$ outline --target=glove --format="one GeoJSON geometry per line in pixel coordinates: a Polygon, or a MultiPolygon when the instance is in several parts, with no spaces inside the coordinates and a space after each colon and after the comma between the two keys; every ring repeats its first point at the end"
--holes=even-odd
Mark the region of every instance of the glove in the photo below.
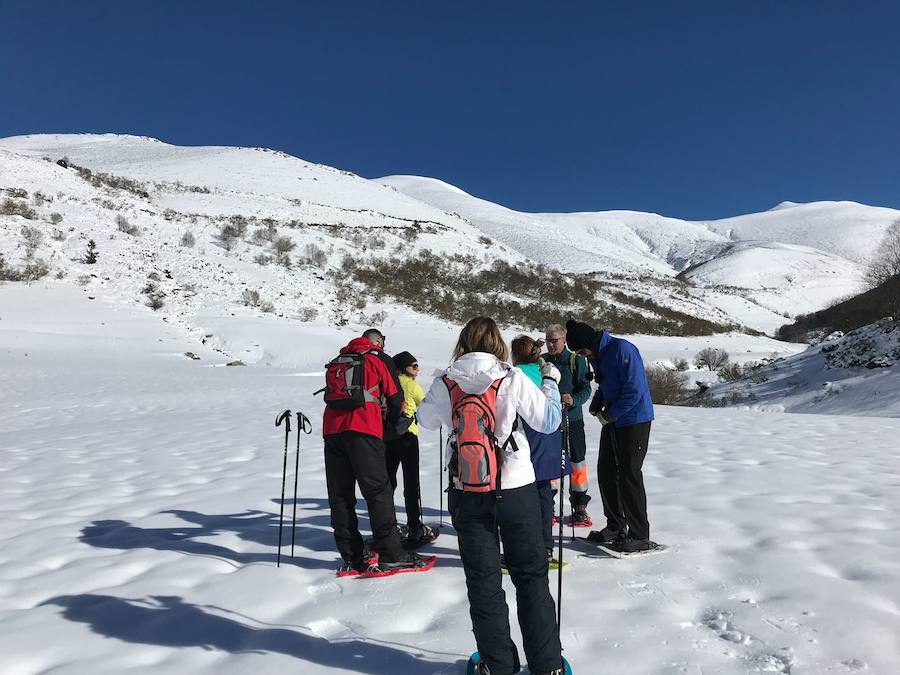
{"type": "Polygon", "coordinates": [[[597,418],[603,426],[615,423],[615,418],[609,415],[608,401],[595,397],[592,401],[589,409],[589,413],[597,418]]]}
{"type": "Polygon", "coordinates": [[[559,371],[552,363],[545,361],[541,358],[538,361],[540,372],[542,379],[551,379],[558,385],[562,376],[559,371]]]}

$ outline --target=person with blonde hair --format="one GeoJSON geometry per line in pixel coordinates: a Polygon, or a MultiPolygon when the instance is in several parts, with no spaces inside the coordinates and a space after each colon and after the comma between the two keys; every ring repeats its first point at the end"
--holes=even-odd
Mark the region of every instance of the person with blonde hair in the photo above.
{"type": "Polygon", "coordinates": [[[452,480],[447,503],[458,538],[460,556],[465,573],[473,630],[480,656],[475,668],[478,674],[507,675],[520,671],[518,652],[510,636],[509,612],[502,586],[499,543],[502,539],[509,573],[516,590],[517,611],[528,665],[534,675],[561,675],[563,663],[553,600],[549,590],[547,558],[541,528],[541,510],[526,436],[515,424],[518,417],[543,434],[558,430],[561,419],[558,370],[549,363],[540,367],[540,387],[536,386],[525,373],[508,363],[509,351],[495,322],[487,317],[475,317],[462,328],[450,366],[432,384],[417,411],[419,425],[433,430],[442,425],[450,429],[455,449],[449,464],[452,480]]]}

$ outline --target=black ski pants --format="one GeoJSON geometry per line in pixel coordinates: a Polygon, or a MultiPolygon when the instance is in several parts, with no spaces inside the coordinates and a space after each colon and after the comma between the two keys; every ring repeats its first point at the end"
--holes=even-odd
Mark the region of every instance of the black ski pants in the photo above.
{"type": "Polygon", "coordinates": [[[419,461],[419,444],[418,435],[408,432],[401,436],[386,442],[387,450],[386,454],[387,470],[392,489],[396,490],[398,483],[397,476],[398,468],[402,466],[403,476],[404,501],[406,510],[407,522],[411,539],[417,539],[422,533],[419,461]]]}
{"type": "Polygon", "coordinates": [[[358,562],[363,556],[363,540],[358,528],[358,519],[356,513],[356,483],[367,503],[372,532],[382,560],[389,561],[399,560],[404,553],[397,528],[392,489],[388,479],[385,461],[385,447],[382,440],[373,436],[356,432],[349,431],[324,437],[326,479],[332,526],[337,547],[343,559],[348,562],[358,562]]]}
{"type": "Polygon", "coordinates": [[[502,491],[499,500],[495,492],[482,493],[466,492],[454,489],[449,490],[448,505],[457,534],[460,556],[464,567],[473,630],[480,655],[489,667],[492,675],[509,675],[518,671],[518,653],[510,635],[509,612],[502,583],[498,529],[511,579],[516,589],[517,612],[528,665],[532,672],[545,672],[561,667],[562,661],[554,602],[549,590],[548,565],[542,532],[540,504],[535,483],[502,491]]]}
{"type": "Polygon", "coordinates": [[[542,522],[542,535],[545,548],[552,549],[554,545],[552,531],[552,522],[554,507],[554,496],[556,491],[552,489],[551,481],[538,481],[536,485],[540,502],[542,522]]]}
{"type": "Polygon", "coordinates": [[[646,495],[642,474],[642,465],[647,452],[651,422],[619,427],[609,423],[602,428],[598,466],[598,478],[607,526],[620,531],[628,530],[628,536],[645,540],[650,538],[650,529],[647,513],[646,495]]]}

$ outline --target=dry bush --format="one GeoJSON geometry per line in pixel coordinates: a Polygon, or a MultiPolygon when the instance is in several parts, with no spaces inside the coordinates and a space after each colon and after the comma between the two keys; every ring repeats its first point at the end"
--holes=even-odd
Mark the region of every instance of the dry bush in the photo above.
{"type": "Polygon", "coordinates": [[[50,220],[51,224],[56,225],[63,221],[63,215],[57,212],[50,213],[50,220]]]}
{"type": "Polygon", "coordinates": [[[37,218],[37,214],[35,210],[29,207],[27,203],[10,198],[4,200],[0,206],[0,215],[17,215],[29,220],[33,220],[37,218]]]}
{"type": "Polygon", "coordinates": [[[26,254],[26,258],[30,260],[34,255],[37,249],[43,243],[43,233],[35,227],[27,225],[23,225],[20,231],[25,245],[26,254]]]}
{"type": "Polygon", "coordinates": [[[278,256],[283,256],[296,248],[296,244],[289,236],[277,236],[272,242],[272,248],[278,256]]]}
{"type": "Polygon", "coordinates": [[[140,236],[140,229],[137,225],[132,225],[125,217],[120,214],[115,217],[116,226],[119,231],[132,236],[140,236]]]}
{"type": "Polygon", "coordinates": [[[308,243],[305,248],[304,260],[309,264],[319,267],[325,267],[328,259],[326,252],[314,243],[308,243]]]}
{"type": "Polygon", "coordinates": [[[890,279],[900,274],[900,218],[889,226],[865,273],[865,279],[870,288],[876,288],[890,279]]]}
{"type": "Polygon", "coordinates": [[[694,365],[698,368],[707,368],[711,371],[718,370],[729,362],[730,358],[727,352],[722,349],[707,347],[698,352],[694,359],[694,365]]]}
{"type": "Polygon", "coordinates": [[[686,377],[680,373],[673,371],[661,366],[653,365],[645,369],[647,381],[653,403],[661,405],[676,405],[684,401],[687,396],[686,377]]]}
{"type": "Polygon", "coordinates": [[[182,247],[186,247],[190,248],[194,247],[196,243],[196,239],[191,231],[185,231],[182,236],[180,240],[180,244],[182,247]]]}
{"type": "Polygon", "coordinates": [[[728,363],[718,368],[718,374],[721,380],[727,382],[733,382],[739,380],[744,374],[744,369],[739,363],[728,363]]]}

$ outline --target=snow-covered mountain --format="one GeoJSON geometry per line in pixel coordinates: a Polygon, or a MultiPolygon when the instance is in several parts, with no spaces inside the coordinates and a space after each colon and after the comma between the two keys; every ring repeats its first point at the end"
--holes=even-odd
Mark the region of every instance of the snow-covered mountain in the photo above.
{"type": "MultiPolygon", "coordinates": [[[[579,307],[598,307],[601,316],[638,317],[673,328],[693,317],[708,322],[706,326],[743,325],[770,332],[796,314],[809,312],[859,288],[861,261],[899,212],[843,202],[785,206],[766,213],[704,223],[628,211],[558,214],[523,214],[475,197],[441,181],[405,175],[373,180],[269,150],[220,147],[176,147],[151,138],[113,135],[36,135],[0,139],[0,202],[0,252],[10,265],[25,265],[30,259],[46,259],[54,275],[83,284],[118,301],[145,301],[153,294],[165,299],[159,313],[169,320],[190,322],[198,314],[229,316],[247,303],[302,321],[376,323],[385,313],[452,306],[473,292],[458,285],[459,275],[482,273],[499,261],[530,272],[538,265],[598,281],[587,296],[557,309],[575,313],[579,307]],[[367,267],[377,266],[380,276],[417,274],[414,291],[429,302],[393,294],[390,284],[359,280],[367,267]],[[448,268],[433,276],[401,265],[413,258],[447,261],[448,268]],[[88,240],[95,240],[100,255],[96,266],[82,264],[88,240]],[[43,235],[34,247],[23,241],[22,226],[36,228],[43,235]],[[273,240],[281,236],[282,252],[273,251],[273,240]]],[[[515,307],[531,306],[541,298],[518,289],[497,288],[491,301],[515,307]]],[[[563,278],[554,297],[566,294],[563,278]]]]}

